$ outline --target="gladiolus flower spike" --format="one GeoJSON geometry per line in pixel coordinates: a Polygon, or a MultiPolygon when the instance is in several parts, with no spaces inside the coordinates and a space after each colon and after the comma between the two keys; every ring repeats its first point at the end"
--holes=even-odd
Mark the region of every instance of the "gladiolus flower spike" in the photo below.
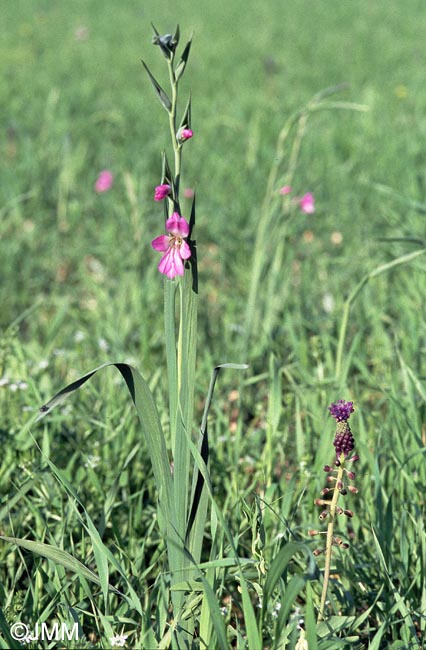
{"type": "Polygon", "coordinates": [[[186,239],[189,235],[190,227],[185,218],[174,212],[170,218],[166,221],[166,228],[169,235],[162,235],[156,238],[152,242],[152,248],[160,252],[165,252],[158,266],[159,271],[165,275],[170,279],[174,279],[178,275],[183,276],[184,272],[184,266],[183,261],[191,258],[191,251],[186,239]]]}
{"type": "Polygon", "coordinates": [[[330,414],[336,421],[336,429],[333,443],[335,448],[336,458],[333,465],[325,465],[324,470],[327,474],[327,483],[332,486],[324,488],[321,492],[321,498],[315,500],[315,505],[321,506],[321,512],[319,516],[320,521],[328,520],[327,529],[323,531],[312,530],[310,536],[319,534],[326,535],[326,546],[314,550],[314,556],[325,554],[325,562],[323,586],[318,621],[324,619],[331,564],[332,547],[338,546],[343,549],[349,548],[349,544],[334,535],[334,527],[337,516],[343,515],[350,519],[354,516],[352,510],[341,507],[338,503],[339,499],[349,494],[356,494],[358,491],[356,487],[347,483],[355,479],[355,473],[346,468],[346,463],[358,461],[359,455],[348,457],[355,447],[355,441],[348,423],[349,418],[354,411],[353,402],[347,402],[343,399],[331,404],[328,409],[330,414]]]}

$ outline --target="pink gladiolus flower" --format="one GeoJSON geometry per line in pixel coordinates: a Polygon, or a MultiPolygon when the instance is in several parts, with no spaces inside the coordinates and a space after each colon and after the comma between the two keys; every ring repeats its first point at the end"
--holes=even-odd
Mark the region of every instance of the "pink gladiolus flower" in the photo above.
{"type": "Polygon", "coordinates": [[[292,192],[292,190],[291,186],[287,185],[281,187],[279,191],[281,195],[285,195],[288,194],[292,192]]]}
{"type": "Polygon", "coordinates": [[[155,193],[154,200],[156,201],[160,201],[164,199],[169,195],[171,188],[171,186],[167,184],[163,184],[158,186],[155,188],[155,193]]]}
{"type": "Polygon", "coordinates": [[[306,193],[304,196],[299,199],[299,204],[300,208],[303,212],[307,214],[311,214],[315,212],[314,197],[312,193],[306,193]]]}
{"type": "Polygon", "coordinates": [[[182,128],[184,129],[179,129],[177,136],[178,141],[184,141],[189,139],[193,137],[193,132],[191,129],[187,128],[182,128]]]}
{"type": "Polygon", "coordinates": [[[95,191],[99,193],[105,192],[111,189],[113,183],[114,177],[112,172],[108,170],[102,170],[99,174],[95,184],[95,191]]]}
{"type": "Polygon", "coordinates": [[[169,279],[173,279],[177,275],[184,275],[184,269],[183,260],[188,260],[191,256],[191,251],[189,246],[185,239],[189,234],[190,227],[185,218],[174,212],[170,218],[166,221],[166,228],[169,234],[159,236],[152,241],[152,246],[154,250],[165,253],[161,259],[157,270],[166,275],[169,279]]]}

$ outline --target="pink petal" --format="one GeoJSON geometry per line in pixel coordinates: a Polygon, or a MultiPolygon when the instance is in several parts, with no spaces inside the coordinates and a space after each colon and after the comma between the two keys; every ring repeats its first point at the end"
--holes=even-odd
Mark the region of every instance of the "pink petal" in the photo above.
{"type": "Polygon", "coordinates": [[[165,235],[162,235],[152,240],[151,244],[153,249],[162,252],[167,251],[169,247],[170,240],[169,236],[165,235]]]}
{"type": "Polygon", "coordinates": [[[192,138],[193,136],[193,132],[192,130],[187,128],[188,129],[182,129],[181,133],[180,131],[180,136],[182,140],[186,140],[192,138]]]}
{"type": "Polygon", "coordinates": [[[171,217],[167,220],[166,225],[166,230],[176,236],[183,237],[187,237],[189,234],[189,225],[185,218],[180,216],[177,212],[174,212],[171,217]]]}
{"type": "Polygon", "coordinates": [[[179,235],[179,223],[180,215],[176,212],[174,212],[170,218],[166,220],[166,230],[171,233],[175,235],[179,235]]]}
{"type": "Polygon", "coordinates": [[[180,254],[181,258],[185,260],[190,258],[191,256],[191,251],[189,246],[186,241],[183,241],[180,248],[180,254]]]}
{"type": "Polygon", "coordinates": [[[158,266],[159,271],[164,274],[172,280],[176,275],[184,275],[184,270],[183,263],[178,250],[174,248],[170,248],[165,254],[162,258],[158,266]]]}
{"type": "Polygon", "coordinates": [[[114,178],[113,173],[109,170],[102,170],[99,174],[95,184],[95,188],[96,192],[100,193],[108,191],[112,186],[114,178]]]}
{"type": "Polygon", "coordinates": [[[284,186],[279,189],[280,194],[285,195],[291,193],[292,190],[291,186],[287,185],[284,186]]]}
{"type": "Polygon", "coordinates": [[[182,237],[188,237],[190,231],[190,227],[189,224],[184,217],[181,217],[179,221],[179,235],[182,237]]]}
{"type": "Polygon", "coordinates": [[[312,193],[307,193],[300,199],[299,203],[300,207],[303,212],[307,214],[311,214],[315,212],[314,198],[312,193]]]}
{"type": "Polygon", "coordinates": [[[171,188],[171,186],[167,184],[163,184],[156,187],[155,190],[154,200],[156,201],[160,201],[164,199],[169,195],[171,188]]]}

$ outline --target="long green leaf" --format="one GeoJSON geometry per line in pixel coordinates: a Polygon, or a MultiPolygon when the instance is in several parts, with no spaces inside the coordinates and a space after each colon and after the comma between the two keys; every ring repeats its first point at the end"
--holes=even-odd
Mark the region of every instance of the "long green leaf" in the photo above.
{"type": "MultiPolygon", "coordinates": [[[[63,550],[48,544],[31,540],[0,535],[0,539],[12,543],[54,562],[54,564],[59,564],[68,570],[81,575],[88,580],[95,583],[100,586],[101,582],[98,576],[70,554],[63,550]]],[[[121,593],[110,585],[108,588],[116,593],[121,593]]]]}
{"type": "MultiPolygon", "coordinates": [[[[195,521],[196,523],[193,534],[191,535],[189,547],[191,552],[195,558],[199,558],[201,551],[201,543],[204,530],[204,523],[206,511],[207,499],[207,495],[203,490],[204,480],[199,468],[194,476],[190,511],[186,530],[185,539],[188,540],[195,521]],[[204,507],[203,516],[196,519],[197,512],[200,508],[202,503],[204,507]],[[205,495],[203,500],[203,494],[205,495]]],[[[220,371],[223,369],[230,369],[243,370],[248,368],[248,364],[241,364],[226,363],[217,365],[213,370],[204,408],[200,430],[200,454],[206,466],[208,465],[209,454],[208,433],[207,425],[209,413],[213,397],[216,381],[220,371]]]]}
{"type": "Polygon", "coordinates": [[[277,555],[272,562],[268,572],[268,575],[265,583],[263,599],[265,609],[274,589],[281,577],[291,559],[298,552],[302,550],[309,559],[309,563],[307,573],[313,575],[315,570],[315,565],[314,558],[308,546],[302,543],[289,542],[282,547],[277,555]]]}
{"type": "Polygon", "coordinates": [[[156,92],[159,100],[164,109],[169,113],[172,107],[171,101],[165,92],[150,71],[148,67],[142,59],[142,63],[156,92]]]}
{"type": "Polygon", "coordinates": [[[127,363],[118,363],[108,362],[87,373],[65,387],[44,405],[40,409],[40,413],[36,421],[40,420],[80,388],[97,373],[105,368],[112,366],[116,367],[122,375],[138,414],[146,440],[152,464],[157,487],[160,493],[160,501],[166,505],[166,514],[170,515],[170,509],[172,490],[172,480],[165,439],[155,403],[147,383],[136,369],[127,363]]]}
{"type": "Polygon", "coordinates": [[[68,385],[60,391],[50,400],[40,408],[40,413],[36,421],[46,416],[54,408],[79,389],[99,371],[111,366],[116,367],[122,375],[138,414],[144,436],[147,444],[156,484],[159,495],[159,522],[160,528],[167,541],[171,567],[178,566],[181,553],[179,549],[180,543],[176,533],[177,528],[174,506],[173,483],[164,435],[155,403],[147,383],[136,369],[129,364],[108,362],[98,367],[68,385]]]}
{"type": "Polygon", "coordinates": [[[177,82],[182,76],[186,67],[188,61],[193,35],[191,35],[190,39],[186,44],[182,54],[179,62],[175,70],[175,76],[177,82]]]}

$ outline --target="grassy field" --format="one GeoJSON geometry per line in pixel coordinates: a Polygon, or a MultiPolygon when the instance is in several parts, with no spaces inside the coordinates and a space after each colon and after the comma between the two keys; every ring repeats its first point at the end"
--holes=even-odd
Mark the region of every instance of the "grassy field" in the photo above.
{"type": "MultiPolygon", "coordinates": [[[[243,564],[256,622],[248,620],[238,570],[223,561],[232,554],[229,539],[209,521],[202,560],[217,562],[213,592],[222,614],[229,647],[253,650],[295,648],[305,618],[310,648],[421,649],[426,639],[425,425],[426,333],[426,160],[425,11],[423,2],[270,0],[250,6],[242,2],[127,2],[4,0],[0,92],[2,114],[0,212],[1,295],[0,396],[1,404],[0,535],[44,542],[71,554],[97,575],[105,576],[120,593],[106,593],[86,575],[9,542],[0,541],[0,648],[14,647],[7,631],[14,622],[58,621],[82,626],[78,648],[110,648],[113,635],[127,635],[127,648],[169,647],[166,548],[157,525],[157,490],[139,423],[118,374],[109,369],[29,433],[24,423],[63,385],[106,361],[127,361],[140,369],[153,392],[166,431],[168,422],[163,321],[163,282],[150,241],[164,231],[162,207],[151,199],[161,174],[161,151],[168,146],[165,113],[156,100],[140,59],[165,83],[161,57],[151,45],[152,21],[161,33],[172,32],[179,21],[183,42],[194,32],[193,48],[182,87],[183,102],[191,91],[193,140],[185,149],[182,186],[197,191],[197,244],[200,281],[195,430],[199,425],[212,367],[223,362],[249,363],[244,373],[224,372],[218,382],[210,418],[210,472],[215,498],[243,564]],[[273,562],[289,542],[313,550],[319,545],[307,533],[320,525],[314,500],[324,486],[323,465],[333,461],[333,423],[326,408],[341,397],[356,404],[351,423],[356,442],[358,494],[345,497],[355,517],[339,526],[351,548],[334,552],[328,626],[312,624],[320,600],[323,560],[295,551],[283,568],[264,608],[263,604],[273,562]],[[101,169],[111,169],[115,182],[108,192],[97,194],[93,187],[101,169]],[[315,213],[305,215],[291,199],[311,191],[315,198],[315,213]],[[249,626],[257,626],[261,647],[253,645],[249,626]],[[279,150],[276,143],[286,124],[291,127],[279,150]],[[289,182],[294,190],[283,198],[278,189],[289,182]]],[[[195,589],[186,594],[186,607],[196,621],[200,618],[201,594],[195,589]]],[[[183,214],[189,216],[191,200],[183,198],[183,214]]],[[[54,647],[45,640],[28,647],[54,647]]],[[[213,634],[210,648],[221,647],[213,634]]]]}

